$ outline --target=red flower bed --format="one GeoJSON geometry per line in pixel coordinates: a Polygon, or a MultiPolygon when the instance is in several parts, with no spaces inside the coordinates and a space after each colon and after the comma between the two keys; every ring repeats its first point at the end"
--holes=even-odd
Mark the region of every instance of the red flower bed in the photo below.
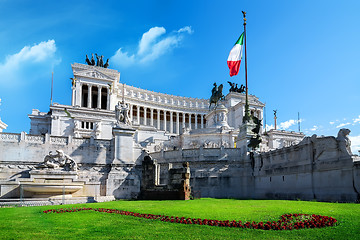
{"type": "Polygon", "coordinates": [[[336,219],[331,217],[312,214],[313,215],[305,214],[286,214],[282,215],[278,221],[269,222],[271,221],[263,222],[247,222],[223,220],[215,220],[207,219],[178,217],[161,215],[148,214],[144,214],[114,209],[98,208],[63,208],[59,209],[51,209],[43,211],[45,213],[64,213],[84,211],[92,211],[123,215],[158,220],[165,222],[187,224],[193,224],[214,226],[225,227],[248,228],[252,229],[273,230],[289,230],[305,228],[318,228],[330,226],[334,226],[337,221],[336,219]]]}

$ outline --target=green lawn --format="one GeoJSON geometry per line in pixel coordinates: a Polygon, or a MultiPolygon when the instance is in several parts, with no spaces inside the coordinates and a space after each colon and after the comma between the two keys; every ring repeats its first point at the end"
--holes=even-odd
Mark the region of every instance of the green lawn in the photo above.
{"type": "Polygon", "coordinates": [[[331,203],[296,201],[254,200],[212,199],[200,199],[187,201],[118,201],[103,203],[55,206],[8,208],[0,208],[0,239],[360,239],[360,204],[331,203]],[[81,206],[110,208],[129,211],[182,217],[215,219],[220,220],[263,221],[270,221],[277,220],[284,213],[300,213],[324,215],[333,217],[338,220],[338,226],[319,229],[306,229],[287,231],[244,229],[178,224],[114,214],[101,213],[92,211],[85,211],[73,213],[51,214],[45,214],[41,211],[52,208],[71,207],[79,207],[81,206]]]}

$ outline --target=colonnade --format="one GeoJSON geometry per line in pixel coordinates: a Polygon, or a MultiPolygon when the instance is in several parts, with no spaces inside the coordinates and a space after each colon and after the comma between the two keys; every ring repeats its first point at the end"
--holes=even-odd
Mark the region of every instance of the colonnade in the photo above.
{"type": "Polygon", "coordinates": [[[89,108],[106,109],[110,109],[110,102],[109,91],[108,87],[103,86],[99,85],[86,84],[82,83],[80,88],[81,90],[80,106],[89,108]]]}
{"type": "Polygon", "coordinates": [[[167,110],[152,108],[145,107],[136,105],[130,105],[130,114],[133,123],[148,126],[153,126],[159,130],[163,130],[167,132],[172,133],[178,134],[182,133],[184,128],[195,129],[201,128],[205,128],[206,121],[205,118],[205,114],[201,114],[185,112],[167,110]]]}

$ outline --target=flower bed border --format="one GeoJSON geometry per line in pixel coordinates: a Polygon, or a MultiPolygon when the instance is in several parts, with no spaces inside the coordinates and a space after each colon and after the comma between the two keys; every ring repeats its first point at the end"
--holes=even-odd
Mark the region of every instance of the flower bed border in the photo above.
{"type": "Polygon", "coordinates": [[[123,215],[143,218],[163,221],[164,222],[187,224],[192,224],[214,226],[224,227],[247,228],[251,229],[272,230],[288,230],[310,228],[319,228],[333,226],[336,224],[337,220],[331,217],[312,214],[313,215],[305,214],[286,214],[282,215],[278,221],[257,222],[250,222],[242,223],[241,221],[217,220],[194,218],[177,217],[171,216],[148,214],[144,214],[114,209],[100,208],[62,208],[60,209],[49,209],[42,212],[45,213],[66,213],[84,211],[92,211],[123,215]],[[306,219],[304,220],[298,220],[300,219],[306,219]]]}

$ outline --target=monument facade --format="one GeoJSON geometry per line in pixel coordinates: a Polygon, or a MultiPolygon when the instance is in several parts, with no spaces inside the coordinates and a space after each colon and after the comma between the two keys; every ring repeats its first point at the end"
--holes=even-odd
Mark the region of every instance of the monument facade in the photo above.
{"type": "Polygon", "coordinates": [[[0,204],[25,200],[29,202],[41,199],[51,199],[54,203],[60,198],[66,202],[108,201],[114,199],[132,199],[144,196],[155,199],[154,194],[165,194],[182,188],[181,193],[188,199],[190,192],[196,192],[203,197],[281,199],[318,199],[324,201],[359,201],[359,157],[353,156],[349,150],[350,144],[348,137],[349,131],[343,129],[337,138],[330,137],[324,138],[315,136],[305,138],[304,134],[279,130],[272,130],[265,132],[262,126],[264,104],[254,95],[248,96],[249,111],[252,121],[243,123],[245,111],[245,96],[242,85],[239,89],[233,82],[228,94],[224,95],[224,86],[215,83],[210,99],[187,98],[150,91],[120,83],[120,72],[108,68],[109,62],[101,62],[102,56],[97,56],[97,64],[93,56],[86,59],[87,65],[76,63],[71,65],[73,72],[71,105],[54,104],[50,106],[50,111],[45,113],[34,109],[29,116],[31,123],[30,133],[0,133],[0,149],[7,149],[0,152],[0,204]],[[156,170],[156,182],[148,189],[144,189],[144,158],[152,158],[151,168],[156,170]],[[163,187],[180,172],[189,177],[182,179],[187,183],[183,186],[179,181],[171,187],[163,187]],[[184,162],[188,162],[185,173],[181,171],[184,162]]]}

